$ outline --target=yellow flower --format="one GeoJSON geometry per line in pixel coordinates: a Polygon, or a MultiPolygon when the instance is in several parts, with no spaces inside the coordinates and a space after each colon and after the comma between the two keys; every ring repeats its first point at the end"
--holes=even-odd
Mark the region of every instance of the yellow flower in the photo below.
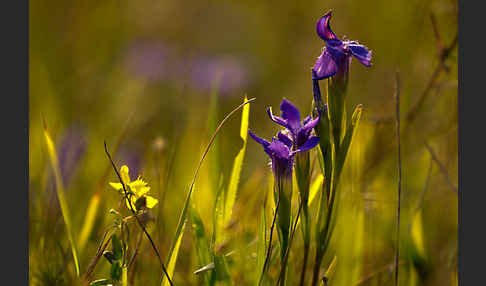
{"type": "MultiPolygon", "coordinates": [[[[130,180],[129,172],[129,168],[125,165],[123,165],[120,170],[120,175],[124,184],[127,188],[127,192],[132,191],[132,196],[128,195],[129,198],[134,209],[139,210],[143,207],[143,201],[145,199],[145,207],[149,208],[153,208],[158,202],[158,200],[146,194],[150,191],[150,188],[146,182],[142,180],[140,176],[134,181],[130,180]],[[136,207],[138,199],[139,204],[142,203],[142,205],[136,207]]],[[[123,193],[123,186],[121,183],[117,183],[109,182],[110,186],[119,191],[123,193]]],[[[127,208],[131,209],[128,199],[126,199],[127,208]]]]}

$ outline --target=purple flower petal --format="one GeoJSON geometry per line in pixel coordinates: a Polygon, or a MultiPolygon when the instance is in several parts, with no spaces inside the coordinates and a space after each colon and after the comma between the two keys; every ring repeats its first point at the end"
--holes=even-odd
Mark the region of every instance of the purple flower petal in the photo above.
{"type": "Polygon", "coordinates": [[[364,65],[368,67],[372,65],[371,64],[372,52],[365,47],[365,46],[358,43],[358,42],[348,43],[347,45],[353,56],[364,65]]]}
{"type": "Polygon", "coordinates": [[[338,70],[338,66],[335,60],[331,54],[329,53],[327,47],[318,58],[313,68],[313,70],[315,73],[315,79],[319,80],[330,77],[336,74],[338,70]]]}
{"type": "Polygon", "coordinates": [[[260,137],[255,134],[250,130],[248,130],[249,135],[258,143],[262,145],[267,153],[270,155],[271,154],[267,152],[267,148],[271,143],[264,139],[260,137]]]}
{"type": "Polygon", "coordinates": [[[301,146],[300,147],[296,152],[306,151],[311,149],[315,147],[319,142],[319,137],[315,136],[312,136],[301,146]]]}
{"type": "Polygon", "coordinates": [[[329,11],[329,12],[319,19],[316,25],[316,29],[317,33],[322,39],[330,44],[336,44],[341,41],[337,38],[337,37],[333,32],[331,28],[329,23],[330,19],[332,16],[332,11],[329,11]]]}
{"type": "Polygon", "coordinates": [[[301,146],[302,145],[308,140],[312,130],[318,123],[319,121],[319,117],[317,117],[317,118],[306,123],[299,131],[297,135],[297,143],[296,141],[297,146],[301,146]]]}
{"type": "Polygon", "coordinates": [[[305,126],[312,118],[310,115],[305,118],[304,119],[302,123],[302,125],[304,125],[305,126]]]}
{"type": "Polygon", "coordinates": [[[294,133],[301,127],[300,117],[300,113],[296,106],[294,105],[289,101],[284,98],[281,103],[280,106],[280,111],[281,109],[282,116],[287,122],[288,127],[287,128],[291,129],[290,131],[294,133]]]}
{"type": "Polygon", "coordinates": [[[285,134],[281,132],[283,131],[279,131],[277,135],[278,139],[284,143],[290,150],[292,146],[293,141],[292,143],[292,140],[285,134]]]}
{"type": "Polygon", "coordinates": [[[277,116],[274,116],[272,112],[272,108],[270,107],[267,108],[267,113],[269,116],[271,120],[280,125],[286,128],[288,127],[287,125],[287,121],[277,116]]]}
{"type": "Polygon", "coordinates": [[[307,121],[302,128],[302,129],[307,130],[311,130],[316,126],[319,121],[319,115],[318,117],[312,120],[307,121]]]}
{"type": "Polygon", "coordinates": [[[282,159],[286,159],[290,158],[290,148],[281,141],[277,139],[273,138],[272,139],[272,143],[266,148],[272,153],[272,157],[276,157],[282,159]]]}

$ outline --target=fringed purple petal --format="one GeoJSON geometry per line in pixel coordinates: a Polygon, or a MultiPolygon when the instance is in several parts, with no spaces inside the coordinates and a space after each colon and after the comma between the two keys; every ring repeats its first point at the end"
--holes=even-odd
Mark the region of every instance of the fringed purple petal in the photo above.
{"type": "Polygon", "coordinates": [[[282,118],[281,118],[277,116],[273,115],[272,108],[270,107],[267,108],[267,113],[269,116],[271,120],[280,125],[286,128],[288,128],[287,121],[282,118]]]}
{"type": "Polygon", "coordinates": [[[277,135],[278,140],[279,140],[285,144],[290,150],[293,142],[292,141],[288,136],[281,131],[279,131],[277,135]]]}
{"type": "Polygon", "coordinates": [[[329,23],[330,19],[332,16],[332,11],[330,11],[327,13],[317,21],[316,28],[317,34],[325,41],[331,44],[332,44],[339,42],[341,42],[333,32],[331,28],[329,23]]]}
{"type": "Polygon", "coordinates": [[[266,148],[272,153],[271,157],[276,157],[282,159],[288,159],[290,154],[290,149],[288,148],[286,144],[279,140],[274,138],[272,138],[272,143],[266,148]]]}
{"type": "Polygon", "coordinates": [[[282,116],[286,121],[291,132],[295,134],[297,130],[301,127],[300,117],[300,113],[296,106],[294,105],[289,101],[284,98],[281,103],[280,106],[281,114],[282,116]]]}
{"type": "Polygon", "coordinates": [[[335,75],[338,70],[338,66],[335,60],[329,52],[327,48],[326,48],[318,58],[313,68],[314,74],[315,74],[315,78],[313,79],[319,80],[327,78],[332,76],[335,75]]]}
{"type": "Polygon", "coordinates": [[[354,42],[347,45],[353,56],[364,65],[368,67],[372,65],[371,64],[372,52],[365,47],[365,46],[358,43],[359,42],[354,42]]]}

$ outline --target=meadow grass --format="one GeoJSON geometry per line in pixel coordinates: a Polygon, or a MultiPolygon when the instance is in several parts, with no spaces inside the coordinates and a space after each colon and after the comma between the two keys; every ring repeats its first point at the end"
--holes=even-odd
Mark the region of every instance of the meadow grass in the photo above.
{"type": "MultiPolygon", "coordinates": [[[[70,128],[58,113],[68,100],[58,95],[47,98],[44,104],[35,96],[32,105],[43,110],[41,118],[31,113],[30,170],[29,272],[31,285],[337,285],[457,285],[457,189],[454,171],[457,160],[454,147],[456,120],[437,120],[437,115],[445,114],[458,103],[445,97],[433,97],[452,75],[446,73],[448,64],[455,64],[452,52],[457,42],[457,37],[443,43],[426,80],[409,82],[410,74],[400,72],[401,86],[396,86],[396,104],[387,115],[379,117],[372,113],[371,96],[363,89],[363,97],[353,97],[364,84],[357,81],[339,81],[338,75],[312,81],[309,72],[307,93],[291,98],[296,106],[311,106],[310,110],[301,109],[302,116],[310,114],[309,120],[320,120],[306,139],[318,135],[320,144],[301,153],[294,137],[289,148],[291,177],[278,174],[275,154],[248,139],[250,129],[266,138],[283,129],[283,136],[292,137],[291,125],[279,127],[262,115],[269,102],[264,92],[249,93],[253,98],[242,96],[226,97],[228,79],[216,72],[208,92],[189,90],[186,85],[157,87],[169,94],[162,99],[135,97],[151,90],[147,82],[124,78],[123,72],[110,74],[106,89],[115,88],[121,95],[112,101],[101,102],[93,108],[93,119],[85,122],[90,127],[86,150],[72,168],[68,168],[61,138],[70,128]],[[417,94],[417,100],[411,101],[411,94],[417,94]],[[168,128],[160,132],[159,124],[168,128]]],[[[36,74],[47,79],[42,85],[43,90],[55,93],[54,83],[48,80],[49,68],[39,64],[36,74]]],[[[272,85],[284,84],[283,80],[267,78],[272,85]]],[[[388,90],[387,98],[393,103],[393,90],[388,90]]],[[[355,58],[352,67],[358,70],[355,58]]],[[[276,98],[286,98],[290,92],[276,98]]]]}

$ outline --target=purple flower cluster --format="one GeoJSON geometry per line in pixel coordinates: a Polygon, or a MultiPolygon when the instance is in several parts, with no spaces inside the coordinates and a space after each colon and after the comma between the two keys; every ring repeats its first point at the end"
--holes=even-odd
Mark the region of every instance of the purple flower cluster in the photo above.
{"type": "Polygon", "coordinates": [[[353,56],[364,65],[368,67],[371,66],[371,62],[372,52],[356,41],[340,40],[334,33],[331,28],[329,23],[332,15],[332,11],[329,11],[328,13],[319,19],[316,25],[317,34],[326,42],[326,46],[317,60],[313,68],[313,78],[318,80],[334,76],[337,72],[347,73],[352,56],[353,56]]]}
{"type": "Polygon", "coordinates": [[[278,132],[276,137],[273,137],[271,142],[259,137],[249,130],[250,136],[257,142],[263,146],[264,150],[270,157],[272,164],[272,170],[276,178],[287,177],[292,175],[292,170],[294,161],[294,157],[297,153],[307,151],[315,147],[319,142],[319,138],[311,134],[311,132],[318,122],[319,118],[312,120],[311,116],[306,117],[302,123],[299,110],[288,100],[283,99],[280,106],[281,113],[281,117],[273,115],[271,108],[267,108],[267,113],[272,121],[286,128],[282,131],[278,132]]]}

